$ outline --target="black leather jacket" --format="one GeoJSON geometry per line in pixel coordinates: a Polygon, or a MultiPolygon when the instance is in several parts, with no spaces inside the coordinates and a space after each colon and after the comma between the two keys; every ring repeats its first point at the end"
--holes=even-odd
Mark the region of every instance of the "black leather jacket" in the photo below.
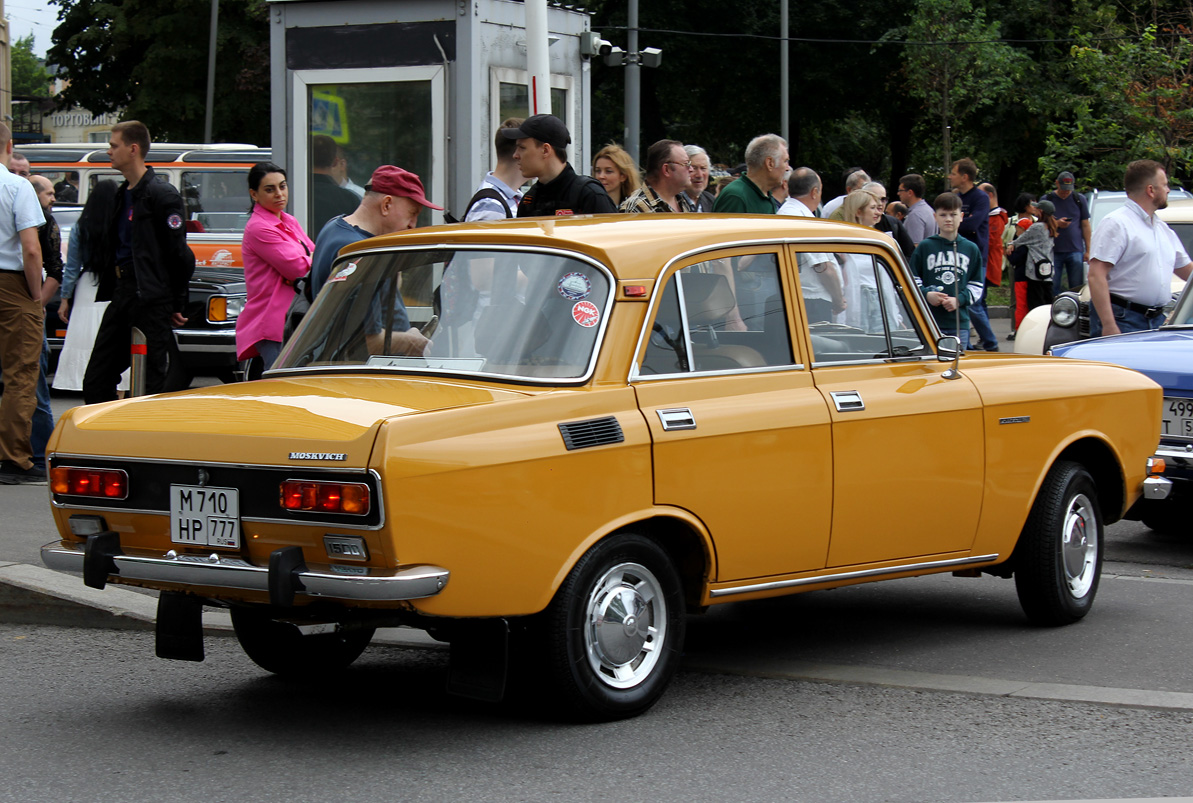
{"type": "Polygon", "coordinates": [[[169,302],[173,311],[183,312],[188,300],[190,279],[195,269],[195,257],[186,243],[185,211],[180,193],[168,182],[157,180],[153,167],[148,167],[142,179],[130,191],[127,181],[121,183],[116,198],[112,230],[112,242],[116,242],[117,218],[125,207],[124,193],[132,192],[132,249],[134,272],[139,298],[144,303],[169,302]]]}
{"type": "Polygon", "coordinates": [[[601,184],[594,178],[577,175],[570,165],[565,165],[564,170],[549,183],[538,182],[525,194],[518,208],[518,217],[525,217],[549,215],[560,216],[591,213],[614,213],[617,209],[601,184]]]}

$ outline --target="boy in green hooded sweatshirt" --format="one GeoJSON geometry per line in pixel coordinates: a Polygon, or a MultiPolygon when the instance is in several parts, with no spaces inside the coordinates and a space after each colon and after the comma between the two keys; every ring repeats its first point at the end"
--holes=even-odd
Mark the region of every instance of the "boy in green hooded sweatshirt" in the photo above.
{"type": "Polygon", "coordinates": [[[962,216],[962,205],[960,197],[950,191],[937,196],[934,204],[935,218],[939,233],[921,241],[911,256],[910,268],[917,285],[922,290],[942,334],[958,336],[963,349],[969,349],[969,307],[980,300],[984,291],[983,283],[985,268],[980,251],[974,243],[958,236],[962,216]]]}

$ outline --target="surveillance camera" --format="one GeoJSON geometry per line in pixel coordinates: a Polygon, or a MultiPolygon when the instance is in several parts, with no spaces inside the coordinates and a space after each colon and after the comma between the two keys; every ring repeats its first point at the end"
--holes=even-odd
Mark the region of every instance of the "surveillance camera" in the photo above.
{"type": "Polygon", "coordinates": [[[583,57],[605,57],[611,52],[613,48],[610,42],[601,38],[599,33],[590,31],[582,34],[580,40],[580,52],[583,57]]]}
{"type": "Polygon", "coordinates": [[[606,65],[614,67],[625,65],[625,53],[620,47],[612,46],[608,52],[603,55],[603,59],[606,65]]]}

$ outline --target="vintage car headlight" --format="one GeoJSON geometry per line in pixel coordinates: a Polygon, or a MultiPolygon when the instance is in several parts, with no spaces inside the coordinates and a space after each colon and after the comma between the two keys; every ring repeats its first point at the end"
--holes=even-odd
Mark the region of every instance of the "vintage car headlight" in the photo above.
{"type": "Polygon", "coordinates": [[[207,319],[209,323],[223,323],[235,321],[243,310],[246,303],[247,297],[242,295],[225,296],[221,295],[213,295],[208,299],[207,308],[207,319]]]}
{"type": "Polygon", "coordinates": [[[1051,309],[1051,319],[1054,324],[1063,328],[1071,328],[1077,323],[1079,315],[1079,303],[1075,297],[1063,295],[1054,300],[1051,309]]]}

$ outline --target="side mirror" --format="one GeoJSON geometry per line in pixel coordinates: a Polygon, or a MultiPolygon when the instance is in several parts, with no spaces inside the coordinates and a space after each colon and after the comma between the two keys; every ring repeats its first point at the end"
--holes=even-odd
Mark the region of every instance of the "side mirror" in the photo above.
{"type": "Polygon", "coordinates": [[[958,358],[961,352],[961,346],[959,338],[953,335],[947,335],[940,338],[936,343],[938,361],[945,362],[953,361],[958,358]]]}

